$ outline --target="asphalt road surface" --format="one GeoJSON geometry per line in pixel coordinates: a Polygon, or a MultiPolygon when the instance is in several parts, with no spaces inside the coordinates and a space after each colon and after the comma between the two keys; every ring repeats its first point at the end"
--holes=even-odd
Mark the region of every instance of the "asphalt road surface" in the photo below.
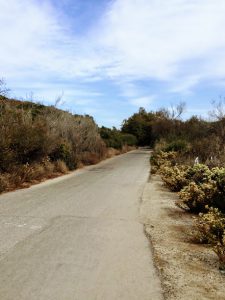
{"type": "Polygon", "coordinates": [[[155,300],[162,299],[160,283],[153,265],[149,241],[144,234],[143,227],[139,213],[140,209],[142,192],[149,175],[149,152],[145,150],[138,150],[106,160],[97,165],[84,168],[73,173],[26,189],[1,195],[0,200],[0,300],[7,300],[128,300],[155,300]]]}

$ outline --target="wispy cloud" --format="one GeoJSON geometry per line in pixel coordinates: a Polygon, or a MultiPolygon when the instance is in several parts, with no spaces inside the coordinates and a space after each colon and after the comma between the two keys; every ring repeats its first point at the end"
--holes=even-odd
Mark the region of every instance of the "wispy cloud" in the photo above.
{"type": "Polygon", "coordinates": [[[209,77],[213,78],[225,75],[225,60],[224,56],[225,44],[225,38],[222,34],[222,29],[225,25],[225,2],[222,0],[213,1],[209,0],[192,1],[188,0],[170,0],[168,6],[168,1],[140,0],[117,0],[113,4],[108,14],[104,24],[105,31],[103,36],[105,45],[115,50],[118,63],[108,72],[112,76],[130,76],[131,78],[150,78],[169,81],[173,81],[181,76],[185,79],[198,73],[199,75],[199,80],[209,77]],[[220,49],[220,56],[218,56],[218,49],[220,49]],[[212,67],[212,57],[214,67],[212,67]]]}
{"type": "Polygon", "coordinates": [[[147,97],[143,97],[131,99],[128,101],[133,105],[137,107],[142,107],[149,108],[150,104],[152,104],[152,103],[155,99],[157,97],[153,96],[145,96],[147,97]]]}
{"type": "Polygon", "coordinates": [[[34,76],[37,68],[45,74],[56,72],[58,76],[69,77],[79,77],[79,76],[116,79],[124,76],[134,80],[145,78],[151,78],[161,80],[174,80],[177,76],[189,77],[198,72],[200,79],[213,76],[220,77],[225,75],[225,59],[224,55],[225,45],[225,38],[221,33],[225,25],[225,2],[221,0],[212,1],[208,0],[191,1],[187,0],[170,0],[170,6],[166,0],[159,1],[151,0],[114,0],[99,22],[88,32],[82,38],[76,35],[76,31],[71,32],[67,22],[62,23],[59,14],[50,1],[20,0],[22,1],[10,0],[6,1],[0,0],[0,21],[1,43],[5,46],[0,48],[0,61],[3,73],[18,76],[21,71],[34,76]],[[189,66],[193,61],[199,59],[197,69],[189,66]]]}
{"type": "MultiPolygon", "coordinates": [[[[38,91],[42,94],[56,95],[63,90],[67,91],[67,95],[76,99],[93,99],[99,91],[92,88],[95,83],[109,81],[118,87],[118,97],[128,98],[127,103],[134,105],[148,105],[152,100],[152,94],[156,95],[161,93],[161,89],[151,92],[139,85],[141,80],[158,82],[165,84],[163,94],[175,93],[179,94],[191,92],[202,83],[211,81],[213,86],[216,82],[221,84],[225,77],[225,37],[223,33],[225,26],[225,0],[170,0],[168,6],[168,0],[119,0],[109,1],[99,15],[97,20],[80,33],[76,28],[79,15],[70,15],[68,8],[64,11],[64,1],[60,6],[56,6],[54,0],[0,0],[0,34],[1,38],[0,57],[0,76],[4,76],[13,87],[25,88],[29,85],[29,90],[38,91]],[[74,82],[80,83],[85,86],[83,95],[76,93],[76,87],[71,87],[74,82]]],[[[68,0],[67,4],[74,1],[68,0]]]]}

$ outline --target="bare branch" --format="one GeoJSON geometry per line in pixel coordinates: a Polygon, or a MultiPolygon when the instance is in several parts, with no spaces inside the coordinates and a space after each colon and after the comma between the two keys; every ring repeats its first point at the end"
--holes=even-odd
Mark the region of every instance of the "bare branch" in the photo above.
{"type": "Polygon", "coordinates": [[[220,98],[220,100],[218,101],[214,101],[216,100],[212,101],[212,104],[213,108],[210,112],[209,110],[209,116],[214,119],[217,120],[221,120],[225,118],[225,99],[220,98]]]}
{"type": "Polygon", "coordinates": [[[7,94],[10,90],[11,89],[6,88],[6,84],[4,79],[2,77],[0,80],[0,96],[6,96],[7,94]]]}

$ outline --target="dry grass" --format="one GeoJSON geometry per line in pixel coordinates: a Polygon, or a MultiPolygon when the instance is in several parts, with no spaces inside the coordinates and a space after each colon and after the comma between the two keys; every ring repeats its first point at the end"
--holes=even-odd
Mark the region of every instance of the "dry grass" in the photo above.
{"type": "Polygon", "coordinates": [[[81,160],[80,160],[82,164],[86,165],[90,165],[97,164],[100,160],[99,156],[96,153],[84,152],[81,157],[81,160]]]}
{"type": "Polygon", "coordinates": [[[55,163],[55,171],[59,173],[64,174],[68,173],[68,169],[64,161],[60,160],[57,160],[55,163]]]}

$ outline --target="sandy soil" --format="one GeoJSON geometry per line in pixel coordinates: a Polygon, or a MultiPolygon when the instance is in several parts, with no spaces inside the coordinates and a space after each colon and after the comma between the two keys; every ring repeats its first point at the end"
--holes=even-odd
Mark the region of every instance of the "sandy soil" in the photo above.
{"type": "Polygon", "coordinates": [[[220,300],[225,299],[225,275],[221,274],[218,269],[218,260],[216,254],[207,246],[192,243],[190,233],[192,229],[193,220],[193,216],[182,210],[175,205],[177,198],[176,194],[168,191],[163,185],[162,181],[158,175],[153,175],[150,180],[146,185],[143,193],[141,211],[142,220],[145,227],[145,231],[151,242],[155,263],[160,275],[164,292],[165,299],[193,300],[206,299],[220,300]]]}

